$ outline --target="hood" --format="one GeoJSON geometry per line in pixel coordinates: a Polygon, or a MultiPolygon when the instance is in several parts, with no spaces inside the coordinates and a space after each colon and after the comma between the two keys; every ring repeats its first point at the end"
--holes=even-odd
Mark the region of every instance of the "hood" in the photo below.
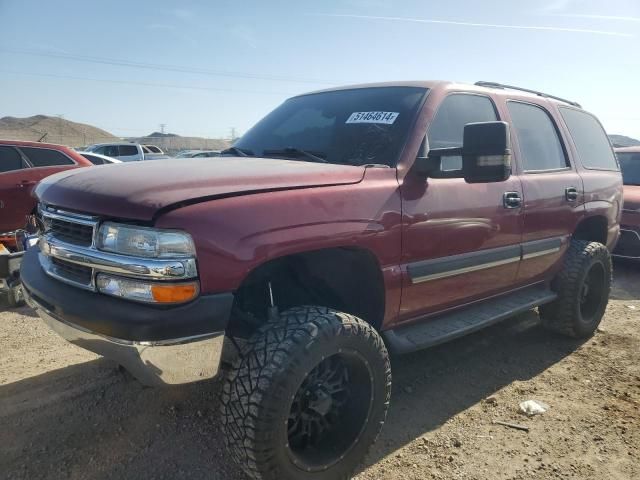
{"type": "Polygon", "coordinates": [[[176,159],[147,162],[132,162],[77,169],[60,173],[47,178],[36,187],[35,193],[39,200],[64,209],[103,216],[149,221],[161,210],[176,204],[192,203],[222,197],[276,190],[350,184],[359,183],[364,176],[365,168],[361,167],[264,158],[218,157],[214,158],[176,159]]]}

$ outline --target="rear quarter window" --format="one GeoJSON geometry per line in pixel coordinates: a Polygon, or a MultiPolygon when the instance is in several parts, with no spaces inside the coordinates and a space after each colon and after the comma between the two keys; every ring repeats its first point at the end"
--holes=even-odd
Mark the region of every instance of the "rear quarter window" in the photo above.
{"type": "Polygon", "coordinates": [[[20,149],[27,157],[30,163],[35,167],[61,166],[70,165],[75,165],[74,161],[63,153],[59,151],[46,148],[24,147],[20,147],[20,149]]]}
{"type": "Polygon", "coordinates": [[[580,161],[585,168],[597,169],[618,170],[618,166],[610,143],[603,128],[597,119],[593,116],[583,111],[561,107],[560,112],[569,130],[577,150],[580,161]]]}

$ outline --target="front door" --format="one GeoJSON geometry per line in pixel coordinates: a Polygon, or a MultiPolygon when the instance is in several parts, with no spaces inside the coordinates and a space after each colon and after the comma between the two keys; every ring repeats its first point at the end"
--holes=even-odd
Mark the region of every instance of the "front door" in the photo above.
{"type": "MultiPolygon", "coordinates": [[[[404,321],[459,305],[461,300],[472,301],[500,293],[512,287],[516,277],[520,258],[522,190],[519,177],[514,175],[505,182],[474,184],[468,184],[462,179],[419,179],[410,173],[405,179],[402,187],[404,220],[403,227],[403,289],[399,322],[404,321]]],[[[455,93],[446,97],[439,106],[429,129],[428,140],[430,148],[462,147],[464,125],[468,123],[500,120],[491,98],[482,95],[455,93]]],[[[461,167],[461,158],[451,157],[443,160],[443,169],[456,169],[461,167]]]]}

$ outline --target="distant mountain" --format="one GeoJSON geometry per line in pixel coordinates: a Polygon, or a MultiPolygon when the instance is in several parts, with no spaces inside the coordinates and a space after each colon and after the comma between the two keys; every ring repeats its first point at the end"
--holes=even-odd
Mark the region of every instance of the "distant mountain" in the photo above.
{"type": "Polygon", "coordinates": [[[44,142],[60,144],[76,147],[94,143],[107,142],[118,140],[118,138],[107,131],[85,124],[70,121],[63,118],[43,115],[36,115],[31,117],[21,118],[8,116],[0,118],[0,139],[12,140],[35,141],[40,140],[44,142]]]}
{"type": "Polygon", "coordinates": [[[635,139],[627,136],[614,134],[610,134],[609,137],[614,147],[640,146],[640,140],[635,139]]]}
{"type": "Polygon", "coordinates": [[[226,139],[211,139],[199,137],[184,137],[177,134],[154,132],[149,135],[143,137],[127,138],[128,141],[145,144],[152,144],[157,146],[167,153],[174,154],[182,150],[221,150],[230,146],[231,142],[226,139]]]}

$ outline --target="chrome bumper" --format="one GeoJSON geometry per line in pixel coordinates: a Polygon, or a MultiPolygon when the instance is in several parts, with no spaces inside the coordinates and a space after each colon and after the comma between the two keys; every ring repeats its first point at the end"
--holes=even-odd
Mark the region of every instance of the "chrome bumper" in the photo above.
{"type": "Polygon", "coordinates": [[[115,361],[124,367],[143,384],[153,386],[189,383],[211,378],[218,374],[224,339],[224,332],[219,332],[187,338],[148,342],[122,340],[101,335],[60,320],[25,293],[27,303],[35,309],[46,324],[59,335],[71,343],[115,361]]]}

